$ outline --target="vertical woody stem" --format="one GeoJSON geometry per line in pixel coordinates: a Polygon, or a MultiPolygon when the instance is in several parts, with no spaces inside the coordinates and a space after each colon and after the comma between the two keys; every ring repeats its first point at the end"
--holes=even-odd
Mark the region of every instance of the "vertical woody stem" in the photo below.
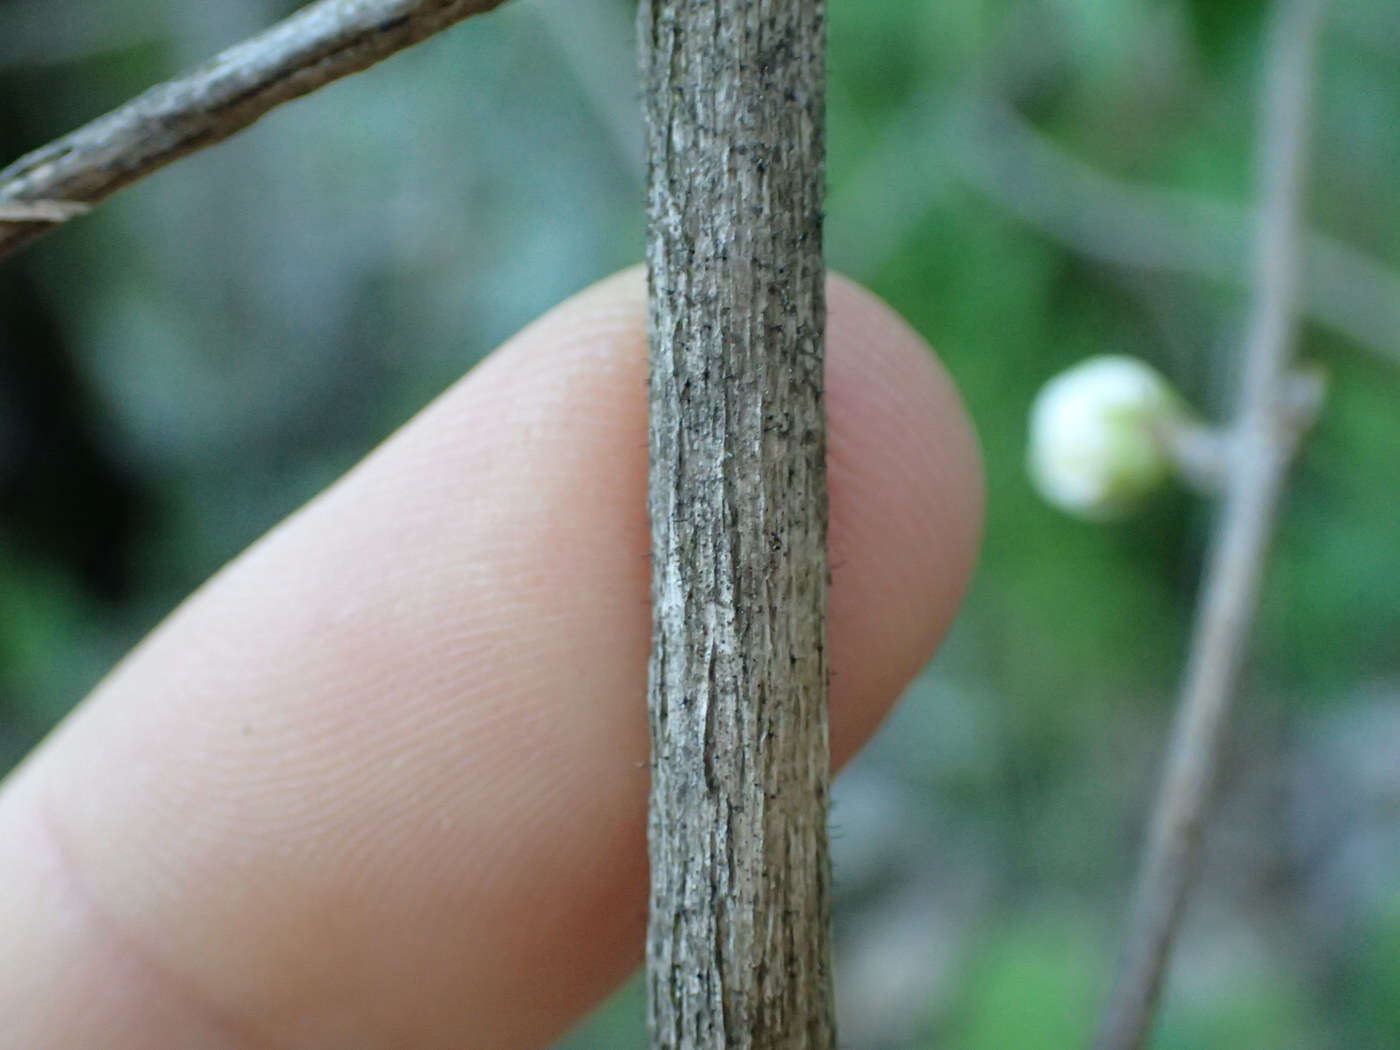
{"type": "Polygon", "coordinates": [[[824,182],[824,3],[820,0],[641,0],[639,26],[649,153],[650,425],[654,631],[649,696],[653,748],[650,841],[652,878],[648,965],[652,1046],[658,1050],[831,1050],[834,1046],[829,930],[825,427],[822,397],[825,315],[821,226],[824,182]]]}

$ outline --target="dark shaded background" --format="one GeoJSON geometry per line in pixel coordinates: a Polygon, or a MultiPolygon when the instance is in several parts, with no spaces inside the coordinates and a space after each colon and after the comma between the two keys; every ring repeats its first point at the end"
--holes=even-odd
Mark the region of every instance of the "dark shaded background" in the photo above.
{"type": "MultiPolygon", "coordinates": [[[[983,569],[954,636],[885,732],[839,783],[835,807],[843,1043],[857,1048],[1060,1047],[1084,1043],[1105,989],[1176,685],[1210,510],[1187,496],[1166,496],[1138,520],[1109,527],[1076,523],[1038,503],[1023,477],[1025,413],[1039,384],[1093,352],[1136,353],[1159,365],[1207,412],[1229,404],[1243,303],[1262,4],[1221,0],[969,0],[956,4],[831,0],[829,261],[890,299],[939,349],[964,391],[985,443],[991,499],[983,569]]],[[[630,5],[616,0],[522,0],[283,110],[228,144],[174,166],[0,267],[0,769],[19,758],[122,653],[216,568],[335,477],[528,318],[641,255],[640,151],[630,5]]],[[[1400,1045],[1400,322],[1400,44],[1400,8],[1390,0],[1336,0],[1325,44],[1311,212],[1315,228],[1367,256],[1345,305],[1315,290],[1305,348],[1333,377],[1328,408],[1297,470],[1267,590],[1253,671],[1232,738],[1203,887],[1193,904],[1156,1047],[1354,1048],[1400,1045]]],[[[18,156],[292,10],[273,0],[0,0],[0,154],[18,156]]],[[[564,1045],[575,1049],[642,1046],[640,993],[633,986],[564,1045]]]]}

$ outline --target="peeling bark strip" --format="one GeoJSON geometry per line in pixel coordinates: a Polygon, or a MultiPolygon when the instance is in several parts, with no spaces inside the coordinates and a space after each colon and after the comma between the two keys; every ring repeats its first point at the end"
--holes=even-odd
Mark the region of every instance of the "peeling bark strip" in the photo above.
{"type": "MultiPolygon", "coordinates": [[[[40,201],[67,204],[96,203],[117,190],[200,148],[212,145],[249,126],[276,106],[311,92],[332,81],[361,70],[468,17],[497,7],[505,0],[318,0],[262,33],[228,49],[180,78],[158,85],[113,112],[16,161],[0,173],[0,204],[40,201]]],[[[24,221],[0,218],[0,257],[45,233],[59,218],[24,221]]]]}
{"type": "Polygon", "coordinates": [[[641,0],[639,27],[650,162],[648,258],[651,284],[650,475],[654,627],[649,696],[653,748],[650,838],[652,884],[648,945],[649,1021],[655,1050],[830,1050],[835,1046],[829,939],[825,422],[822,398],[825,314],[821,228],[824,150],[824,2],[814,0],[641,0]]]}

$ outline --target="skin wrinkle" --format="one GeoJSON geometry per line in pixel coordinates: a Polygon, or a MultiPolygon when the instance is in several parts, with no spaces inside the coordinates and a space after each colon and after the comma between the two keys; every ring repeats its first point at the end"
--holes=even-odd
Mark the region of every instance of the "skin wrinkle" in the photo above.
{"type": "MultiPolygon", "coordinates": [[[[120,667],[0,796],[0,811],[45,798],[96,901],[155,959],[226,1014],[250,1018],[286,1048],[460,1046],[463,1031],[488,1050],[544,1045],[638,962],[645,916],[646,730],[643,697],[648,632],[643,288],[636,271],[592,290],[519,336],[378,452],[219,576],[120,667]],[[510,439],[518,420],[536,427],[529,442],[510,439]]],[[[832,592],[833,756],[838,764],[875,725],[946,626],[973,557],[978,519],[974,444],[926,348],[875,301],[836,282],[830,288],[836,366],[829,375],[835,451],[845,447],[846,466],[832,471],[833,545],[844,545],[832,592]],[[933,454],[966,459],[957,488],[936,496],[912,473],[933,454]]],[[[95,999],[59,985],[47,994],[95,999]]],[[[125,1010],[149,1009],[126,991],[125,1010]]]]}
{"type": "Polygon", "coordinates": [[[59,825],[48,806],[41,801],[33,807],[36,837],[52,858],[56,886],[84,917],[86,928],[119,959],[140,972],[145,980],[167,991],[168,996],[205,1024],[213,1032],[241,1050],[283,1050],[258,1034],[245,1022],[218,1009],[175,971],[166,966],[106,911],[91,890],[80,866],[75,865],[59,825]]]}

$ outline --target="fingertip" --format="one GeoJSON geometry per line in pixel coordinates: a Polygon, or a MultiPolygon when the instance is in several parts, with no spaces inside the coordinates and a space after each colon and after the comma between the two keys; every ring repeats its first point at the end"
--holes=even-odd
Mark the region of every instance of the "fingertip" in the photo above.
{"type": "Polygon", "coordinates": [[[833,676],[831,710],[833,762],[839,765],[872,733],[898,695],[929,658],[948,629],[969,583],[979,550],[984,504],[984,487],[980,452],[974,429],[951,378],[926,341],[878,296],[835,274],[828,281],[829,314],[827,380],[832,582],[829,611],[833,676]]]}

